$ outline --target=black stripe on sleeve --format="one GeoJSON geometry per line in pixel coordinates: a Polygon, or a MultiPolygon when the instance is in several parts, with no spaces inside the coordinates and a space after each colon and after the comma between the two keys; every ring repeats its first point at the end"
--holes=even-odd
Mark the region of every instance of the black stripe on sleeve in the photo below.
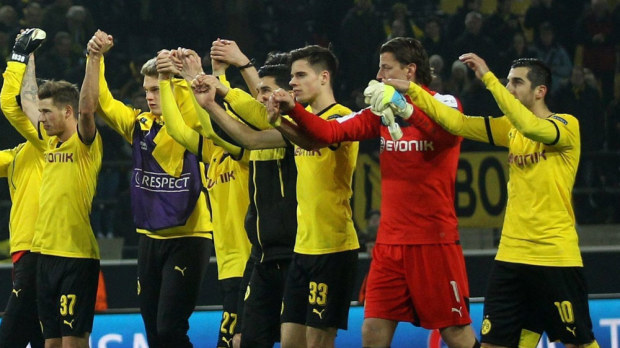
{"type": "Polygon", "coordinates": [[[489,144],[495,146],[491,129],[490,121],[490,117],[486,117],[484,118],[486,133],[487,131],[487,135],[489,142],[489,144]]]}
{"type": "Polygon", "coordinates": [[[198,159],[199,161],[204,163],[203,155],[202,150],[203,152],[203,136],[199,136],[198,148],[197,149],[198,159]]]}
{"type": "Polygon", "coordinates": [[[553,121],[549,119],[545,119],[550,122],[554,125],[554,126],[556,130],[556,137],[553,142],[544,145],[547,145],[552,146],[557,144],[559,140],[560,136],[560,132],[558,127],[556,123],[553,121]]]}

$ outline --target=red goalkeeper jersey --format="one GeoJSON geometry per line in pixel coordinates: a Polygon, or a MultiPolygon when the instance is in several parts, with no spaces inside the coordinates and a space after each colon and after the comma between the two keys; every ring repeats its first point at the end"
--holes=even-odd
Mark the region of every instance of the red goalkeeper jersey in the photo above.
{"type": "MultiPolygon", "coordinates": [[[[448,133],[414,105],[414,112],[407,123],[401,122],[402,138],[397,141],[392,140],[387,127],[382,125],[380,117],[376,116],[368,108],[333,121],[326,121],[308,112],[298,104],[288,115],[294,119],[304,132],[325,143],[336,143],[344,141],[356,141],[380,137],[380,166],[382,181],[381,219],[376,242],[388,244],[424,244],[453,243],[458,240],[457,219],[454,206],[456,172],[462,138],[448,133]]],[[[435,98],[452,107],[461,109],[460,103],[452,96],[439,94],[429,91],[435,98]]]]}

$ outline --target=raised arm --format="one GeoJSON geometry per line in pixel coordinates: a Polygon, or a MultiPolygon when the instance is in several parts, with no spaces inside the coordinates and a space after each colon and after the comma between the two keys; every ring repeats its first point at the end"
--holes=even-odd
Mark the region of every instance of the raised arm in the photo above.
{"type": "Polygon", "coordinates": [[[559,131],[556,124],[545,119],[538,117],[509,92],[507,88],[503,86],[494,74],[488,68],[485,61],[475,54],[471,53],[460,55],[459,59],[471,69],[475,71],[477,77],[481,79],[495,99],[499,107],[515,128],[526,137],[533,140],[547,144],[555,143],[558,139],[559,131]]]}
{"type": "Polygon", "coordinates": [[[253,63],[240,49],[235,41],[218,39],[219,40],[214,41],[211,48],[211,58],[214,60],[221,61],[234,66],[239,69],[244,80],[253,97],[256,97],[257,93],[257,87],[260,81],[257,71],[253,63]]]}
{"type": "MultiPolygon", "coordinates": [[[[467,116],[458,110],[451,107],[441,102],[420,86],[412,82],[403,80],[387,79],[383,83],[393,86],[401,92],[405,91],[412,101],[415,108],[419,108],[430,118],[437,123],[443,128],[452,134],[462,136],[468,139],[488,143],[499,146],[508,146],[508,133],[511,127],[510,123],[505,117],[495,118],[489,117],[467,116]]],[[[415,110],[407,122],[415,123],[421,121],[414,118],[417,114],[415,110]]]]}
{"type": "Polygon", "coordinates": [[[22,82],[20,94],[21,102],[21,107],[24,112],[33,125],[37,128],[39,114],[38,107],[38,85],[36,80],[35,67],[36,69],[34,54],[31,54],[28,61],[25,74],[22,82]]]}
{"type": "MultiPolygon", "coordinates": [[[[20,134],[34,145],[39,151],[43,151],[47,149],[46,140],[47,136],[43,130],[39,133],[37,127],[34,126],[38,124],[38,104],[36,107],[37,118],[34,124],[20,107],[17,101],[17,97],[20,93],[21,88],[26,69],[26,62],[30,54],[38,47],[45,37],[45,32],[38,29],[28,29],[20,34],[16,39],[13,51],[10,57],[11,60],[7,62],[7,67],[3,75],[4,81],[0,95],[0,106],[5,116],[11,124],[20,134]]],[[[28,111],[32,113],[36,111],[28,111]]]]}
{"type": "MultiPolygon", "coordinates": [[[[246,149],[261,149],[285,147],[286,143],[282,135],[274,129],[262,131],[257,131],[252,129],[246,125],[230,117],[223,108],[214,101],[215,87],[218,82],[214,76],[205,75],[199,77],[195,82],[195,88],[197,97],[201,96],[198,91],[210,91],[204,98],[197,98],[198,103],[207,111],[209,116],[228,134],[239,144],[246,149]]],[[[199,113],[202,123],[210,122],[207,119],[202,119],[199,113]]],[[[206,116],[203,113],[202,117],[206,116]]]]}
{"type": "MultiPolygon", "coordinates": [[[[136,110],[123,104],[122,102],[114,99],[108,87],[105,77],[105,67],[103,55],[113,46],[113,41],[103,40],[98,35],[94,35],[89,42],[87,47],[88,51],[95,51],[102,54],[98,62],[87,59],[87,66],[90,64],[100,64],[97,80],[99,90],[98,95],[99,110],[101,110],[100,116],[116,131],[124,137],[127,141],[132,142],[132,136],[136,117],[140,112],[140,110],[136,110]]],[[[107,33],[101,32],[107,37],[107,33]]]]}
{"type": "MultiPolygon", "coordinates": [[[[88,51],[88,59],[90,63],[86,65],[85,76],[80,92],[79,109],[78,130],[80,137],[84,143],[89,144],[94,140],[96,133],[96,128],[94,116],[97,109],[99,92],[99,78],[100,62],[103,54],[101,50],[93,49],[88,51]]],[[[101,31],[98,31],[94,34],[98,41],[105,43],[113,43],[113,37],[101,31]]]]}
{"type": "Polygon", "coordinates": [[[169,58],[171,51],[163,50],[158,53],[157,60],[157,70],[159,74],[159,83],[162,113],[165,120],[165,126],[170,136],[176,141],[197,156],[201,157],[200,141],[200,137],[199,133],[193,130],[188,126],[184,122],[173,95],[171,83],[171,76],[179,72],[169,58]]]}

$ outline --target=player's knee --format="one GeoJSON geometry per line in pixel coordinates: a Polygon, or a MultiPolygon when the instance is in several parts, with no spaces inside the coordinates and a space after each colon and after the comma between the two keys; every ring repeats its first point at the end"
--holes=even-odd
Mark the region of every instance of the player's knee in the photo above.
{"type": "Polygon", "coordinates": [[[390,332],[386,328],[371,321],[365,320],[362,326],[362,341],[364,347],[390,347],[391,337],[390,332]]]}
{"type": "Polygon", "coordinates": [[[476,338],[474,334],[473,330],[470,325],[466,325],[462,326],[454,326],[441,329],[440,332],[442,339],[448,347],[453,348],[470,348],[474,347],[477,342],[476,338]]]}

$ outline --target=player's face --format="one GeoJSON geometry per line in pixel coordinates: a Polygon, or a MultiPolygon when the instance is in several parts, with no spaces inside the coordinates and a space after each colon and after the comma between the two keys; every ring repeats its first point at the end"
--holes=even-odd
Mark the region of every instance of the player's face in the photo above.
{"type": "Polygon", "coordinates": [[[380,59],[379,70],[376,77],[377,81],[381,81],[384,79],[394,79],[409,80],[408,74],[409,70],[407,66],[404,65],[397,61],[392,52],[385,52],[380,55],[380,59]]]}
{"type": "Polygon", "coordinates": [[[56,136],[60,135],[64,132],[65,128],[66,116],[68,111],[64,108],[59,108],[54,105],[52,98],[47,98],[39,100],[39,121],[42,125],[46,132],[50,136],[56,136]]]}
{"type": "Polygon", "coordinates": [[[294,62],[291,67],[291,79],[289,83],[295,95],[296,101],[300,103],[311,103],[319,94],[322,85],[329,83],[324,76],[327,71],[324,71],[317,73],[308,62],[306,59],[301,59],[294,62]]]}
{"type": "Polygon", "coordinates": [[[145,93],[147,102],[150,110],[154,115],[161,116],[162,112],[161,110],[160,97],[159,85],[157,77],[149,76],[144,76],[143,86],[145,93]]]}
{"type": "Polygon", "coordinates": [[[527,76],[529,69],[525,67],[518,67],[510,70],[508,77],[508,82],[506,86],[509,92],[519,100],[522,104],[528,108],[530,108],[534,105],[536,89],[532,89],[532,85],[530,81],[527,76]]]}
{"type": "Polygon", "coordinates": [[[257,92],[256,100],[260,102],[265,105],[267,104],[269,98],[273,92],[279,88],[274,77],[272,76],[265,76],[261,78],[260,77],[260,81],[257,87],[257,92]]]}

